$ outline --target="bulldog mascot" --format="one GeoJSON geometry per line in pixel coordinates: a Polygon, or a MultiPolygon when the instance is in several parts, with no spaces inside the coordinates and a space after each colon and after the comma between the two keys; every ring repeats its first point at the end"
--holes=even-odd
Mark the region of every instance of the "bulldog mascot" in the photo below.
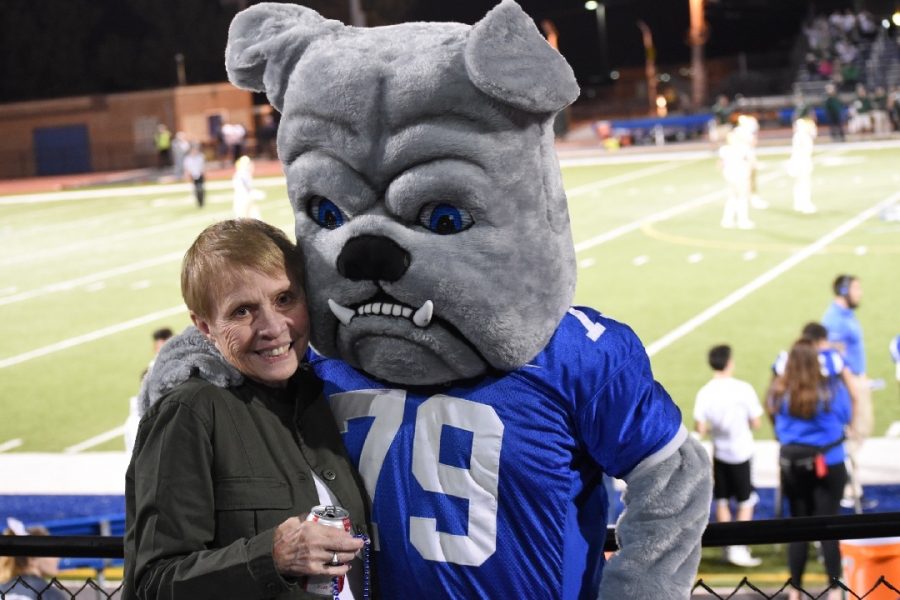
{"type": "MultiPolygon", "coordinates": [[[[576,98],[579,91],[570,66],[542,37],[532,21],[513,0],[504,0],[473,26],[451,23],[411,23],[366,29],[349,27],[296,4],[262,3],[238,13],[230,28],[226,62],[230,81],[243,88],[264,92],[282,116],[277,143],[296,220],[296,237],[306,256],[306,287],[312,326],[310,364],[321,377],[344,440],[373,500],[378,595],[390,599],[434,598],[662,600],[688,597],[695,578],[711,497],[710,466],[703,447],[687,434],[677,406],[653,377],[645,348],[630,328],[587,307],[571,307],[577,273],[566,202],[553,142],[553,116],[576,98]],[[616,527],[619,550],[607,563],[604,557],[608,502],[602,481],[604,474],[626,480],[625,510],[616,527]]],[[[145,385],[144,403],[152,402],[197,367],[224,382],[237,377],[198,332],[190,328],[163,351],[145,385]]]]}

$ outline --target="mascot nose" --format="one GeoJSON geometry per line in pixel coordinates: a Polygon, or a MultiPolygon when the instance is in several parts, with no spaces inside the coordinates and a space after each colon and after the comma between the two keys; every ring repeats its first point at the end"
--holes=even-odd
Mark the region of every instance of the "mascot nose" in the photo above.
{"type": "Polygon", "coordinates": [[[383,236],[363,235],[350,239],[345,245],[337,259],[337,268],[340,274],[350,280],[373,280],[394,282],[400,279],[409,267],[410,261],[410,254],[391,239],[383,236]]]}

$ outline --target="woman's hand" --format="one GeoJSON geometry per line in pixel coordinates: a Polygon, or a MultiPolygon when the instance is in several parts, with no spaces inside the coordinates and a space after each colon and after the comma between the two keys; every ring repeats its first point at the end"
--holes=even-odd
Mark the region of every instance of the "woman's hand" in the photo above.
{"type": "Polygon", "coordinates": [[[302,519],[298,517],[291,517],[278,526],[274,534],[273,555],[276,568],[280,574],[290,576],[326,575],[332,577],[344,575],[349,571],[349,563],[364,545],[363,541],[342,530],[302,519]],[[335,557],[338,564],[334,566],[330,564],[335,557]]]}

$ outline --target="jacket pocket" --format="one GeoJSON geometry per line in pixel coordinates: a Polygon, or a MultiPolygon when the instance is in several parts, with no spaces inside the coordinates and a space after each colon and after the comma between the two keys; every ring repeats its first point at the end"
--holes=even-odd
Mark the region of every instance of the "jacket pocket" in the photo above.
{"type": "Polygon", "coordinates": [[[276,526],[294,514],[290,489],[287,483],[274,478],[258,477],[223,478],[214,483],[214,491],[216,522],[215,526],[217,544],[223,546],[242,538],[249,538],[276,526]]]}
{"type": "Polygon", "coordinates": [[[261,477],[237,477],[220,479],[214,483],[214,498],[217,511],[268,509],[287,509],[291,507],[291,494],[288,484],[275,478],[261,477]]]}

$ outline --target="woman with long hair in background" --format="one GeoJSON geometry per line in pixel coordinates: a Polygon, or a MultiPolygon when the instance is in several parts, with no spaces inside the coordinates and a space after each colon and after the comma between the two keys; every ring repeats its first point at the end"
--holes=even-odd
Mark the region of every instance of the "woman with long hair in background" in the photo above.
{"type": "MultiPolygon", "coordinates": [[[[775,433],[781,445],[780,457],[782,494],[788,499],[791,517],[835,515],[840,512],[840,502],[847,479],[843,441],[846,427],[851,420],[852,406],[847,389],[823,375],[816,346],[811,340],[801,339],[794,343],[790,350],[783,375],[776,377],[770,388],[767,400],[769,410],[774,419],[775,433]]],[[[788,560],[793,587],[800,588],[808,556],[808,542],[794,542],[789,545],[788,560]]],[[[841,557],[837,540],[825,540],[820,543],[827,573],[831,580],[841,578],[841,557]]],[[[840,599],[842,591],[838,586],[829,590],[828,600],[840,599]]],[[[800,596],[798,589],[790,589],[789,600],[798,600],[800,596]]]]}

